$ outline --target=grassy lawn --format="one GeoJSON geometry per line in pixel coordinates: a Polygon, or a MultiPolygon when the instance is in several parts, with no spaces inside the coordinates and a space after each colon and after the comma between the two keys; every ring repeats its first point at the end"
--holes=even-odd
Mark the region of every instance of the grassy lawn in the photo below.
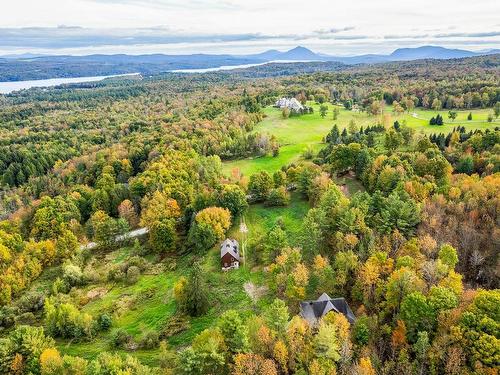
{"type": "MultiPolygon", "coordinates": [[[[245,221],[248,228],[248,237],[258,238],[268,232],[274,225],[279,217],[283,222],[291,244],[294,244],[299,233],[303,219],[310,207],[308,202],[300,197],[299,193],[294,192],[291,197],[291,201],[289,205],[285,207],[266,207],[262,204],[257,204],[251,205],[245,214],[245,221]]],[[[239,227],[236,224],[229,233],[229,236],[240,239],[239,227]]]]}
{"type": "Polygon", "coordinates": [[[349,197],[353,194],[359,191],[363,192],[365,189],[361,182],[357,178],[353,177],[347,175],[347,176],[340,177],[332,176],[332,178],[336,184],[341,186],[345,186],[345,190],[344,193],[349,197]]]}
{"type": "MultiPolygon", "coordinates": [[[[448,118],[448,111],[446,110],[439,111],[427,110],[418,108],[413,111],[416,115],[410,114],[406,114],[398,116],[393,116],[395,120],[401,119],[418,132],[424,132],[425,134],[440,133],[446,134],[452,131],[454,127],[463,126],[468,130],[483,129],[493,128],[499,125],[500,121],[496,120],[491,123],[487,121],[488,115],[492,113],[492,109],[481,109],[457,111],[457,118],[453,121],[448,118]],[[444,124],[440,126],[438,125],[430,125],[429,120],[433,117],[437,116],[439,114],[444,118],[444,124]],[[467,117],[469,113],[472,113],[472,120],[468,122],[467,117]]],[[[385,111],[392,111],[392,107],[388,106],[385,111]]]]}
{"type": "Polygon", "coordinates": [[[340,115],[336,121],[333,120],[331,111],[334,105],[329,104],[329,111],[326,117],[322,118],[319,113],[319,105],[313,103],[309,103],[314,109],[314,113],[300,116],[293,116],[287,119],[283,118],[280,110],[272,107],[265,108],[264,111],[266,118],[255,127],[254,131],[272,134],[276,136],[281,145],[279,156],[275,157],[269,156],[232,161],[224,163],[223,168],[225,173],[229,174],[234,168],[238,168],[245,175],[249,175],[262,170],[273,172],[280,169],[283,165],[300,160],[302,153],[307,147],[311,146],[315,151],[319,151],[322,147],[322,141],[335,123],[341,128],[346,127],[353,118],[359,126],[364,126],[376,124],[377,119],[364,113],[357,113],[341,109],[340,115]]]}
{"type": "MultiPolygon", "coordinates": [[[[337,107],[341,110],[338,119],[334,121],[332,115],[333,104],[328,104],[329,110],[325,118],[320,117],[318,104],[308,103],[314,107],[314,113],[285,119],[283,118],[280,110],[272,107],[264,108],[265,119],[256,126],[254,131],[267,133],[275,135],[281,144],[280,153],[277,157],[268,156],[229,161],[223,164],[223,171],[229,175],[232,170],[236,168],[245,175],[250,175],[262,170],[266,170],[271,173],[279,169],[284,165],[301,160],[303,151],[309,146],[318,152],[323,146],[322,141],[335,123],[342,129],[347,127],[350,121],[354,120],[359,127],[370,126],[382,122],[382,116],[371,116],[366,113],[355,112],[346,110],[342,107],[337,107]]],[[[386,121],[392,124],[396,119],[401,123],[405,122],[419,133],[431,134],[436,133],[447,133],[457,126],[465,126],[468,130],[492,128],[500,124],[500,119],[488,124],[487,118],[493,109],[485,109],[458,111],[458,115],[455,121],[451,121],[448,117],[448,111],[438,111],[426,110],[419,108],[414,110],[412,114],[396,115],[392,113],[392,106],[385,106],[385,113],[386,121]],[[429,125],[430,118],[439,114],[443,116],[445,124],[441,126],[433,126],[429,125]],[[472,112],[472,120],[467,122],[467,115],[472,112]]]]}

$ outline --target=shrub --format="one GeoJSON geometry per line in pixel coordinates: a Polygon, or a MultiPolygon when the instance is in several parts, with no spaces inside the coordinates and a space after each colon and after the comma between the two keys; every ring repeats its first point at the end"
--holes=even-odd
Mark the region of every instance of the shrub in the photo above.
{"type": "Polygon", "coordinates": [[[43,351],[40,356],[40,360],[41,374],[44,375],[48,375],[62,373],[63,367],[63,360],[60,355],[57,349],[53,348],[48,348],[43,351]]]}
{"type": "Polygon", "coordinates": [[[122,328],[120,328],[115,330],[112,334],[112,343],[115,348],[122,348],[132,340],[132,336],[125,330],[122,328]]]}
{"type": "Polygon", "coordinates": [[[98,355],[97,358],[90,362],[86,374],[115,374],[152,375],[156,373],[149,367],[141,364],[138,359],[128,355],[127,356],[123,356],[117,353],[113,354],[103,352],[98,355]]]}
{"type": "Polygon", "coordinates": [[[146,349],[151,349],[156,348],[159,344],[159,334],[155,331],[147,331],[141,339],[140,346],[146,349]]]}
{"type": "Polygon", "coordinates": [[[161,338],[168,338],[172,336],[176,335],[189,329],[190,327],[190,322],[187,316],[183,315],[173,315],[168,321],[163,329],[161,333],[161,338]]]}
{"type": "Polygon", "coordinates": [[[127,282],[132,284],[136,282],[137,282],[138,278],[140,274],[140,269],[136,266],[132,266],[127,269],[127,282]]]}
{"type": "Polygon", "coordinates": [[[310,145],[303,151],[302,155],[304,159],[309,160],[313,158],[314,156],[314,150],[310,145]]]}
{"type": "Polygon", "coordinates": [[[278,170],[272,176],[274,184],[274,187],[284,186],[286,185],[287,177],[286,173],[284,171],[280,170],[278,170]]]}
{"type": "Polygon", "coordinates": [[[277,187],[279,188],[272,189],[269,194],[269,196],[265,203],[266,206],[285,206],[289,204],[290,200],[290,195],[287,191],[285,187],[277,187]]]}
{"type": "Polygon", "coordinates": [[[89,338],[93,336],[95,323],[91,315],[81,312],[73,305],[69,303],[57,303],[51,298],[47,298],[45,302],[45,323],[50,334],[55,337],[72,338],[78,339],[85,338],[89,338]]]}
{"type": "Polygon", "coordinates": [[[174,298],[178,304],[182,304],[185,299],[185,295],[187,280],[187,278],[183,276],[182,275],[174,285],[173,290],[173,294],[174,298]]]}
{"type": "Polygon", "coordinates": [[[12,327],[15,323],[15,313],[12,306],[7,306],[5,307],[0,308],[0,327],[3,328],[8,328],[12,327]]]}
{"type": "Polygon", "coordinates": [[[83,271],[83,279],[85,283],[98,283],[106,280],[103,280],[103,275],[97,270],[93,264],[89,264],[83,271]]]}
{"type": "Polygon", "coordinates": [[[63,279],[67,282],[69,286],[73,286],[80,285],[83,283],[83,275],[82,271],[80,267],[71,263],[68,263],[63,266],[63,279]]]}
{"type": "Polygon", "coordinates": [[[136,238],[133,243],[132,248],[131,254],[133,255],[142,256],[147,254],[146,248],[140,244],[142,243],[136,238]]]}
{"type": "Polygon", "coordinates": [[[33,325],[35,325],[37,319],[36,319],[35,315],[31,312],[27,312],[20,314],[16,315],[16,324],[33,325]]]}
{"type": "Polygon", "coordinates": [[[98,326],[101,331],[108,331],[110,328],[112,324],[112,319],[108,314],[104,313],[98,317],[97,322],[98,326]]]}
{"type": "Polygon", "coordinates": [[[125,278],[125,272],[123,271],[121,266],[117,264],[115,264],[109,269],[107,279],[110,281],[123,281],[125,278]]]}
{"type": "Polygon", "coordinates": [[[67,283],[62,279],[58,277],[53,283],[52,285],[51,292],[52,295],[56,295],[60,293],[68,293],[69,289],[70,289],[68,283],[67,283]]]}
{"type": "MultiPolygon", "coordinates": [[[[163,340],[160,344],[160,351],[158,357],[160,368],[165,369],[163,370],[171,370],[175,365],[177,357],[175,351],[169,348],[168,344],[164,341],[163,340]]],[[[173,369],[171,372],[167,371],[164,373],[167,374],[173,374],[173,369]]]]}
{"type": "Polygon", "coordinates": [[[79,357],[75,357],[67,355],[63,355],[64,368],[67,369],[72,369],[66,373],[68,374],[77,375],[87,374],[88,361],[84,359],[79,357]]]}
{"type": "Polygon", "coordinates": [[[290,109],[286,107],[284,108],[283,108],[282,112],[282,116],[285,120],[286,119],[290,116],[290,109]]]}
{"type": "Polygon", "coordinates": [[[40,310],[43,308],[44,304],[45,297],[43,293],[39,292],[31,292],[27,293],[20,298],[17,304],[18,309],[19,307],[19,312],[23,313],[26,312],[35,312],[40,310]]]}
{"type": "Polygon", "coordinates": [[[280,150],[279,144],[276,144],[276,145],[272,147],[272,156],[275,157],[279,156],[280,150]]]}
{"type": "Polygon", "coordinates": [[[147,269],[148,265],[148,262],[143,258],[139,256],[131,256],[126,263],[126,267],[128,268],[132,266],[135,266],[139,268],[141,272],[147,269]]]}

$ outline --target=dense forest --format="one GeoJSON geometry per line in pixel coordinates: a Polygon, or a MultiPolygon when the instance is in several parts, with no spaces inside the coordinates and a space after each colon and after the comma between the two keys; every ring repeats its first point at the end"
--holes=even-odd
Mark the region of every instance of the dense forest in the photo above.
{"type": "MultiPolygon", "coordinates": [[[[494,375],[500,366],[500,226],[500,55],[451,60],[429,60],[348,67],[333,63],[274,64],[235,71],[188,75],[171,73],[21,91],[0,98],[0,374],[305,374],[316,375],[353,374],[458,374],[494,375]],[[265,166],[251,175],[224,168],[231,161],[277,160],[287,144],[264,126],[272,112],[282,121],[329,121],[331,125],[319,144],[272,170],[265,166]],[[300,302],[316,299],[323,293],[346,299],[356,318],[350,322],[342,312],[329,312],[313,325],[301,316],[300,302]],[[221,272],[218,244],[228,236],[236,237],[245,248],[243,268],[221,272]],[[312,110],[306,116],[271,107],[280,97],[293,97],[312,110]],[[420,113],[444,113],[446,126],[426,123],[420,131],[407,119],[416,119],[420,113]],[[132,312],[142,315],[136,327],[125,318],[132,312]],[[141,235],[130,239],[125,233],[145,227],[141,235]],[[258,231],[256,221],[270,217],[258,231]],[[468,120],[454,122],[462,112],[468,120]],[[353,119],[362,115],[363,125],[353,119]]],[[[298,137],[306,129],[293,129],[298,137]]]]}

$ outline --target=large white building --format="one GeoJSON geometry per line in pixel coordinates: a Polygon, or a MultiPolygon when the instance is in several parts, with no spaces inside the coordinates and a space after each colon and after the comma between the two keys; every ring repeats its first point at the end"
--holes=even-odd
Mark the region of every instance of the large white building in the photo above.
{"type": "Polygon", "coordinates": [[[291,111],[298,112],[302,111],[304,108],[302,104],[295,98],[286,98],[284,97],[278,100],[277,99],[275,106],[282,109],[287,108],[291,110],[291,111]]]}

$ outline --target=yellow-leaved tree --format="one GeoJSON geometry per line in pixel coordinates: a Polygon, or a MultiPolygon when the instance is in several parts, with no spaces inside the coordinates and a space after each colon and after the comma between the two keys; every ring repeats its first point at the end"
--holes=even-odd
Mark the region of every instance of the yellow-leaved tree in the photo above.
{"type": "Polygon", "coordinates": [[[226,232],[231,225],[231,215],[229,209],[218,207],[209,207],[198,212],[192,225],[189,234],[189,239],[190,245],[200,250],[205,250],[213,246],[218,241],[224,238],[226,232]]]}

